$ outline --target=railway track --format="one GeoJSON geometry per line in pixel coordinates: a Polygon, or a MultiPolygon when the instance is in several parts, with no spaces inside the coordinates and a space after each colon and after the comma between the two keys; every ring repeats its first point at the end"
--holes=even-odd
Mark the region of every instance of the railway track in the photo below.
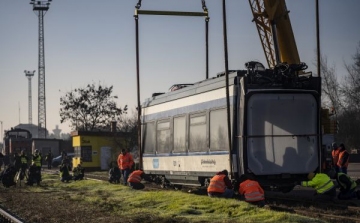
{"type": "Polygon", "coordinates": [[[360,219],[357,217],[345,216],[330,214],[316,212],[312,211],[308,211],[303,209],[290,208],[282,207],[271,205],[269,205],[270,209],[270,210],[286,212],[297,214],[314,218],[321,219],[325,220],[331,223],[345,222],[348,223],[359,223],[360,221],[360,219]]]}
{"type": "Polygon", "coordinates": [[[0,222],[3,223],[22,223],[25,222],[21,220],[17,217],[8,211],[4,208],[0,206],[0,222]]]}
{"type": "Polygon", "coordinates": [[[317,201],[317,202],[304,199],[296,198],[288,198],[272,196],[267,196],[267,200],[270,204],[270,210],[282,211],[299,214],[300,215],[316,218],[325,219],[330,222],[339,222],[360,223],[360,207],[356,206],[352,206],[330,202],[323,202],[317,201]]]}
{"type": "MultiPolygon", "coordinates": [[[[334,222],[338,223],[339,221],[349,223],[360,223],[360,207],[355,204],[351,205],[342,203],[341,204],[328,202],[315,202],[311,200],[300,197],[290,197],[270,196],[266,196],[266,198],[268,205],[271,210],[278,211],[293,213],[314,218],[323,219],[329,222],[334,222]]],[[[107,181],[108,177],[107,173],[101,172],[90,172],[85,174],[85,178],[91,180],[107,181]]],[[[181,191],[189,192],[201,195],[206,195],[206,191],[203,189],[195,189],[192,187],[183,187],[181,191]]],[[[162,190],[164,189],[159,187],[161,186],[150,183],[146,183],[146,190],[162,190]]],[[[58,171],[50,170],[52,171],[46,170],[43,172],[58,174],[58,171]]]]}

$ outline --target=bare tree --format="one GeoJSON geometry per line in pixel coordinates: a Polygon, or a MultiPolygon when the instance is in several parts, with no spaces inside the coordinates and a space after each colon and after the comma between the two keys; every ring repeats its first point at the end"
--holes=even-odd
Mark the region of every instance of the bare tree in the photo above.
{"type": "Polygon", "coordinates": [[[321,59],[321,69],[322,73],[321,78],[322,76],[322,106],[325,107],[330,108],[334,108],[336,112],[337,111],[341,110],[343,107],[340,92],[340,85],[337,79],[335,65],[331,66],[328,65],[327,58],[326,56],[321,56],[320,61],[321,59]]]}
{"type": "Polygon", "coordinates": [[[359,135],[360,129],[360,41],[355,54],[353,57],[354,62],[350,64],[344,63],[347,73],[341,81],[341,84],[338,80],[335,65],[329,66],[326,56],[322,56],[320,60],[322,84],[322,107],[328,108],[332,108],[336,111],[335,116],[332,117],[333,121],[337,121],[339,129],[335,137],[337,141],[345,143],[349,149],[352,148],[360,148],[360,139],[359,135]]]}
{"type": "Polygon", "coordinates": [[[127,109],[126,104],[123,108],[119,108],[114,100],[118,96],[112,96],[113,86],[109,87],[105,87],[100,85],[96,87],[95,84],[89,84],[84,88],[78,88],[70,92],[67,92],[64,96],[60,98],[60,106],[61,104],[60,113],[61,122],[70,121],[72,127],[78,130],[91,131],[100,129],[102,130],[109,129],[111,121],[116,121],[120,120],[122,114],[126,113],[127,109]]]}
{"type": "Polygon", "coordinates": [[[347,71],[347,75],[345,76],[345,80],[342,89],[342,93],[343,93],[345,97],[344,98],[347,105],[347,109],[353,111],[360,111],[360,41],[355,54],[353,57],[354,63],[352,64],[346,64],[345,62],[345,67],[347,71]]]}
{"type": "Polygon", "coordinates": [[[126,138],[126,145],[127,143],[128,147],[133,148],[137,146],[138,144],[138,123],[137,110],[133,110],[131,114],[124,116],[121,117],[121,121],[118,126],[118,128],[120,131],[121,132],[126,133],[127,137],[126,138]]]}
{"type": "Polygon", "coordinates": [[[359,135],[360,129],[360,41],[355,54],[353,57],[354,62],[352,64],[348,64],[344,63],[347,73],[345,76],[343,84],[340,91],[343,96],[344,105],[344,109],[342,113],[338,117],[340,129],[338,136],[345,143],[346,143],[348,148],[360,148],[360,139],[359,135]]]}

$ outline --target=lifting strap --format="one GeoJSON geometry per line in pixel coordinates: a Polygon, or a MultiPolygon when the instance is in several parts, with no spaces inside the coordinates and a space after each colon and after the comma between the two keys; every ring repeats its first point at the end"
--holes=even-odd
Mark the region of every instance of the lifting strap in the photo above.
{"type": "Polygon", "coordinates": [[[164,11],[144,10],[140,10],[142,1],[143,0],[139,0],[135,7],[135,13],[134,15],[135,21],[136,50],[136,61],[137,83],[137,99],[138,121],[138,141],[140,158],[139,161],[139,168],[142,168],[142,154],[141,133],[141,113],[140,90],[140,77],[139,54],[139,27],[138,23],[139,15],[143,14],[144,15],[157,15],[180,16],[190,16],[205,17],[205,32],[206,32],[205,36],[206,46],[205,44],[206,52],[206,80],[210,77],[208,76],[209,71],[208,66],[209,68],[208,43],[208,23],[209,21],[208,10],[206,6],[205,0],[201,0],[203,12],[194,12],[172,11],[164,11]]]}

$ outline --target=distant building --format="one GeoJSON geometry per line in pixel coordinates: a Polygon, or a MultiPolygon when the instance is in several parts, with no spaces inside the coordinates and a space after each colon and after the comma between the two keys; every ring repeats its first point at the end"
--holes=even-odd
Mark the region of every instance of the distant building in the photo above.
{"type": "Polygon", "coordinates": [[[5,165],[13,161],[14,160],[11,160],[13,154],[21,151],[24,150],[26,154],[31,154],[31,149],[32,137],[31,132],[25,129],[13,128],[11,130],[5,131],[4,144],[4,148],[2,152],[5,156],[4,161],[5,165]]]}
{"type": "MultiPolygon", "coordinates": [[[[30,134],[31,132],[33,138],[38,138],[38,126],[33,124],[20,124],[14,127],[16,130],[16,128],[25,129],[29,131],[30,131],[30,134]]],[[[49,133],[48,130],[46,130],[46,134],[48,137],[49,133]]]]}
{"type": "Polygon", "coordinates": [[[66,140],[71,140],[71,134],[69,133],[61,133],[61,139],[66,140]]]}
{"type": "MultiPolygon", "coordinates": [[[[21,124],[4,132],[4,143],[3,148],[0,152],[1,152],[6,156],[2,159],[6,165],[13,161],[13,154],[24,150],[26,154],[31,155],[34,151],[36,149],[40,150],[40,153],[47,154],[50,149],[54,156],[59,155],[63,151],[69,152],[73,152],[72,141],[70,137],[67,137],[67,139],[58,139],[47,137],[49,138],[35,138],[32,134],[30,130],[37,135],[38,131],[37,126],[32,124],[21,124]],[[26,127],[24,128],[19,128],[19,126],[26,127]]],[[[66,136],[70,134],[60,134],[63,136],[66,136]]]]}
{"type": "Polygon", "coordinates": [[[127,140],[125,139],[129,138],[129,133],[123,132],[115,132],[115,128],[113,128],[113,131],[104,132],[84,131],[74,131],[71,133],[72,137],[72,145],[74,149],[75,156],[73,159],[73,166],[77,165],[81,162],[83,167],[87,169],[100,170],[108,170],[111,163],[116,160],[122,148],[128,148],[127,140]]]}
{"type": "Polygon", "coordinates": [[[47,139],[41,138],[32,139],[32,151],[33,153],[35,149],[38,149],[43,156],[44,157],[50,150],[54,157],[60,155],[61,140],[55,139],[51,139],[45,138],[47,139]]]}
{"type": "Polygon", "coordinates": [[[60,134],[62,130],[58,128],[58,125],[56,125],[56,128],[52,130],[56,139],[60,139],[60,134]]]}

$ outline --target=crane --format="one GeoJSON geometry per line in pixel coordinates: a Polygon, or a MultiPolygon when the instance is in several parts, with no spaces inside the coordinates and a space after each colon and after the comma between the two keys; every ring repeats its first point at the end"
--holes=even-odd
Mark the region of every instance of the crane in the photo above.
{"type": "MultiPolygon", "coordinates": [[[[285,0],[249,0],[250,7],[253,15],[253,21],[255,22],[257,29],[265,55],[269,68],[273,69],[281,63],[294,64],[298,64],[304,68],[307,67],[305,63],[301,63],[292,28],[289,16],[289,12],[286,6],[285,0]]],[[[337,130],[337,120],[330,120],[329,109],[321,108],[322,143],[322,148],[331,148],[331,144],[334,140],[334,134],[337,130]]],[[[322,158],[322,169],[325,170],[330,168],[332,161],[330,151],[329,149],[325,149],[322,153],[321,160],[322,158]]],[[[305,74],[302,69],[296,73],[299,75],[305,74]]]]}
{"type": "Polygon", "coordinates": [[[286,6],[285,0],[249,0],[249,2],[253,16],[253,21],[255,22],[269,68],[274,68],[278,63],[296,64],[301,64],[289,16],[289,12],[286,6]]]}

